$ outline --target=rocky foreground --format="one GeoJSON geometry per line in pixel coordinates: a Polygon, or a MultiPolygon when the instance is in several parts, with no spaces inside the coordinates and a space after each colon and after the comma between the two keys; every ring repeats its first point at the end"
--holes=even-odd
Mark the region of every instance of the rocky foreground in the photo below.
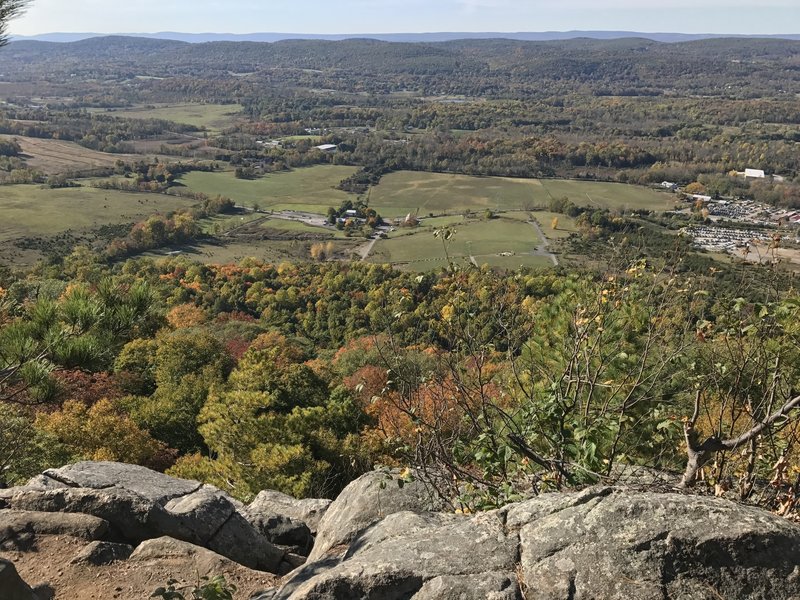
{"type": "Polygon", "coordinates": [[[463,516],[432,511],[436,507],[421,483],[399,486],[388,472],[371,472],[349,485],[336,500],[297,500],[269,490],[246,506],[213,487],[160,474],[141,467],[103,462],[85,462],[46,472],[23,486],[0,492],[0,600],[145,598],[172,576],[191,581],[199,574],[223,574],[239,588],[240,597],[262,600],[338,599],[424,600],[605,599],[800,599],[800,527],[773,515],[721,499],[596,487],[579,493],[548,494],[482,514],[463,516]]]}

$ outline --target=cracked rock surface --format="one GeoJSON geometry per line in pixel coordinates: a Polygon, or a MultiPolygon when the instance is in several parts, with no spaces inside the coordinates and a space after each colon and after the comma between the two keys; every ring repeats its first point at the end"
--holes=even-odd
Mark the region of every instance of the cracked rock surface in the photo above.
{"type": "Polygon", "coordinates": [[[32,511],[40,515],[39,521],[48,523],[65,519],[64,514],[89,515],[107,524],[109,530],[106,541],[123,542],[135,545],[150,539],[169,537],[207,548],[248,568],[277,573],[281,568],[285,552],[271,542],[242,513],[244,506],[217,488],[194,481],[178,479],[138,466],[109,462],[82,462],[57,469],[48,470],[23,487],[0,491],[0,507],[17,511],[32,511]]]}
{"type": "MultiPolygon", "coordinates": [[[[472,516],[403,512],[392,514],[360,531],[338,555],[330,554],[295,571],[273,596],[274,600],[314,600],[350,598],[397,600],[406,599],[508,600],[534,597],[538,600],[641,599],[800,599],[800,527],[761,510],[714,498],[673,494],[637,492],[611,488],[595,488],[578,493],[545,495],[495,511],[472,516]]],[[[336,500],[329,511],[343,511],[336,500]]]]}
{"type": "MultiPolygon", "coordinates": [[[[667,599],[700,600],[800,600],[800,526],[758,509],[716,498],[605,487],[590,488],[580,492],[546,494],[493,511],[467,516],[434,511],[438,505],[420,482],[399,483],[395,472],[370,472],[350,484],[335,501],[301,501],[266,491],[247,507],[215,487],[177,479],[145,469],[112,463],[82,463],[42,474],[20,489],[0,490],[0,555],[13,558],[25,579],[40,572],[35,556],[51,561],[73,556],[67,567],[55,569],[54,580],[32,582],[55,584],[56,599],[85,600],[97,596],[90,582],[103,581],[103,593],[125,590],[129,597],[140,597],[156,577],[164,579],[173,573],[225,574],[258,600],[541,600],[657,600],[667,599]],[[306,514],[314,529],[300,518],[306,514]],[[309,560],[304,556],[313,542],[309,560]]],[[[0,599],[9,596],[0,583],[0,599]]],[[[16,573],[6,567],[7,578],[16,573]]]]}

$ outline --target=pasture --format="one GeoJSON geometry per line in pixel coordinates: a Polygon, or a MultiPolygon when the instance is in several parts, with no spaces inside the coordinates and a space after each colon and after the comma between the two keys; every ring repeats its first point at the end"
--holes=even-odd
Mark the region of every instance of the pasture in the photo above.
{"type": "Polygon", "coordinates": [[[135,222],[157,212],[165,212],[196,204],[193,200],[160,194],[133,193],[84,187],[55,189],[48,189],[35,185],[11,185],[0,187],[0,243],[29,236],[52,236],[66,231],[85,232],[100,226],[135,222]]]}
{"type": "MultiPolygon", "coordinates": [[[[254,258],[273,264],[288,262],[306,261],[310,260],[310,247],[315,242],[303,240],[261,240],[261,241],[221,238],[215,241],[203,242],[187,246],[164,248],[147,252],[143,255],[155,258],[163,258],[169,256],[175,256],[176,252],[191,259],[208,264],[226,264],[237,263],[247,258],[254,258]]],[[[338,240],[334,242],[337,254],[342,259],[349,259],[350,255],[360,243],[349,240],[338,240]]]]}
{"type": "Polygon", "coordinates": [[[105,167],[112,167],[118,160],[129,161],[142,160],[143,156],[105,153],[91,150],[72,142],[58,140],[34,138],[19,136],[0,136],[0,137],[16,139],[21,147],[27,165],[48,175],[90,170],[94,168],[105,167]]]}
{"type": "MultiPolygon", "coordinates": [[[[409,270],[422,271],[438,268],[447,264],[447,257],[458,263],[471,262],[475,264],[516,268],[520,266],[543,267],[552,265],[551,259],[538,250],[543,242],[533,226],[526,222],[513,219],[498,218],[487,221],[474,220],[448,224],[456,231],[453,237],[448,243],[432,235],[435,227],[427,226],[427,221],[423,220],[423,225],[412,234],[402,235],[378,242],[368,260],[375,263],[392,263],[409,270]]],[[[430,225],[442,226],[438,222],[430,225]]]]}
{"type": "Polygon", "coordinates": [[[129,109],[110,109],[102,112],[120,117],[135,119],[161,119],[192,126],[210,131],[220,131],[231,126],[240,118],[241,106],[234,104],[226,105],[214,104],[186,103],[184,104],[161,104],[150,107],[137,107],[129,109]]]}
{"type": "Polygon", "coordinates": [[[666,210],[674,207],[675,199],[673,195],[656,191],[645,187],[614,183],[561,180],[544,180],[440,174],[404,171],[391,173],[383,177],[380,183],[371,189],[370,205],[385,217],[399,217],[418,211],[420,216],[459,213],[469,210],[475,212],[488,210],[499,211],[528,210],[547,207],[551,199],[566,196],[575,204],[618,209],[622,208],[631,209],[666,210]]]}
{"type": "Polygon", "coordinates": [[[178,182],[195,192],[202,192],[211,196],[222,195],[231,198],[238,204],[250,207],[257,205],[262,209],[306,211],[325,214],[329,206],[337,207],[345,200],[355,196],[334,188],[344,179],[356,172],[356,167],[322,165],[298,169],[287,172],[269,174],[257,179],[249,180],[235,178],[233,172],[192,172],[183,176],[178,182]]]}

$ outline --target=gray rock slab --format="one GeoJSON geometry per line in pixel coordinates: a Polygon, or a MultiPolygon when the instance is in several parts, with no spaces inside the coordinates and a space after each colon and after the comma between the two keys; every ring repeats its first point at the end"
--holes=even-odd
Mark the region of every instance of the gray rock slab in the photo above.
{"type": "MultiPolygon", "coordinates": [[[[466,580],[491,580],[499,572],[515,572],[519,538],[506,535],[502,514],[497,512],[468,517],[439,514],[422,515],[417,513],[403,512],[390,515],[357,536],[342,559],[328,558],[316,563],[308,563],[293,573],[290,579],[276,595],[276,600],[356,598],[371,599],[407,599],[422,591],[431,582],[425,594],[432,599],[433,588],[466,589],[470,585],[466,580]]],[[[498,585],[493,591],[500,592],[508,591],[498,585]]],[[[515,593],[512,586],[509,593],[515,593]]]]}
{"type": "Polygon", "coordinates": [[[264,490],[258,494],[254,500],[246,508],[247,512],[255,517],[270,517],[278,515],[287,517],[293,520],[305,523],[314,535],[317,531],[320,521],[333,501],[325,499],[296,499],[283,493],[272,490],[264,490]]]}
{"type": "Polygon", "coordinates": [[[153,519],[162,533],[167,536],[173,537],[201,545],[205,545],[231,517],[236,509],[229,496],[213,486],[204,485],[199,489],[187,495],[172,499],[160,510],[155,512],[153,519]]]}
{"type": "Polygon", "coordinates": [[[208,542],[207,547],[249,568],[272,573],[278,573],[285,553],[257,531],[239,512],[234,512],[208,542]]]}
{"type": "Polygon", "coordinates": [[[405,511],[414,511],[421,512],[433,510],[439,506],[429,491],[419,480],[399,485],[396,474],[382,471],[374,471],[364,475],[349,484],[329,507],[320,521],[314,547],[308,558],[312,561],[322,558],[335,547],[348,543],[361,531],[390,514],[405,511]]]}
{"type": "Polygon", "coordinates": [[[108,533],[109,529],[108,522],[100,518],[84,514],[79,514],[10,510],[0,510],[0,541],[4,541],[23,533],[30,533],[36,535],[64,535],[87,540],[98,540],[108,533]]]}
{"type": "Polygon", "coordinates": [[[108,565],[129,558],[135,548],[126,544],[122,544],[100,541],[96,541],[88,545],[78,552],[70,562],[73,564],[87,564],[95,566],[108,565]]]}
{"type": "Polygon", "coordinates": [[[445,576],[437,577],[426,582],[419,591],[413,596],[413,600],[523,600],[515,572],[500,573],[485,573],[475,576],[445,576]]]}
{"type": "Polygon", "coordinates": [[[527,587],[543,600],[570,598],[577,600],[590,598],[658,600],[665,598],[786,599],[800,597],[800,527],[764,511],[715,498],[681,495],[614,491],[532,521],[520,529],[522,574],[527,587]]]}
{"type": "Polygon", "coordinates": [[[99,461],[101,462],[80,462],[57,469],[52,469],[44,472],[45,476],[73,487],[96,489],[116,488],[129,491],[153,503],[164,504],[173,498],[186,495],[198,490],[201,486],[200,482],[174,478],[140,466],[121,463],[99,461]]]}

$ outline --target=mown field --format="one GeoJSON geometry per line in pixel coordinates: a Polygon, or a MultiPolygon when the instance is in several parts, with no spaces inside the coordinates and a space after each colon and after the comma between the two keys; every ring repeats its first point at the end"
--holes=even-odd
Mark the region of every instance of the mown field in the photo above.
{"type": "MultiPolygon", "coordinates": [[[[274,264],[296,261],[307,261],[310,257],[310,247],[315,242],[300,240],[264,240],[256,241],[222,238],[213,242],[204,242],[187,246],[165,248],[147,252],[145,256],[160,258],[178,253],[198,261],[210,264],[224,264],[237,263],[246,258],[255,258],[274,264]]],[[[340,258],[349,260],[351,253],[364,241],[341,240],[335,240],[335,250],[340,258]]]]}
{"type": "Polygon", "coordinates": [[[342,201],[355,196],[334,188],[344,179],[356,172],[356,167],[322,165],[269,175],[253,180],[235,179],[233,172],[191,172],[182,177],[179,182],[191,191],[200,192],[213,196],[220,195],[230,197],[238,204],[250,207],[257,205],[262,209],[287,210],[299,210],[325,214],[328,207],[334,206],[338,207],[342,201]]]}
{"type": "Polygon", "coordinates": [[[206,129],[210,131],[219,131],[232,125],[240,116],[241,106],[233,104],[229,105],[189,103],[183,104],[156,105],[152,108],[144,107],[138,107],[130,109],[115,109],[104,111],[119,117],[139,119],[162,119],[206,129]]]}
{"type": "Polygon", "coordinates": [[[75,143],[67,141],[16,136],[0,136],[0,137],[16,139],[21,147],[27,165],[46,174],[58,174],[85,170],[100,167],[112,167],[118,160],[131,161],[140,160],[144,157],[132,155],[103,153],[85,148],[75,143]]]}
{"type": "Polygon", "coordinates": [[[0,187],[0,242],[27,236],[47,236],[69,231],[87,231],[100,226],[138,221],[156,212],[165,212],[194,204],[193,200],[160,194],[146,194],[104,190],[86,187],[55,189],[46,189],[36,185],[9,185],[0,187]]]}
{"type": "Polygon", "coordinates": [[[472,176],[411,172],[388,173],[371,191],[370,204],[385,217],[398,217],[417,212],[422,216],[431,213],[435,215],[467,211],[486,211],[528,210],[547,207],[551,199],[566,196],[576,205],[590,205],[595,207],[659,210],[668,210],[675,205],[674,196],[639,186],[612,183],[563,180],[539,180],[472,176]]]}
{"type": "Polygon", "coordinates": [[[505,218],[498,218],[487,221],[469,220],[460,222],[442,223],[440,219],[431,219],[429,223],[423,220],[423,226],[409,234],[400,234],[390,239],[377,242],[368,260],[377,263],[392,263],[408,269],[423,271],[446,265],[448,258],[460,263],[470,262],[479,265],[501,266],[511,268],[522,266],[539,267],[552,266],[552,260],[538,249],[543,241],[531,224],[521,220],[505,218]],[[455,230],[455,234],[448,243],[434,236],[434,229],[446,225],[455,230]]]}

